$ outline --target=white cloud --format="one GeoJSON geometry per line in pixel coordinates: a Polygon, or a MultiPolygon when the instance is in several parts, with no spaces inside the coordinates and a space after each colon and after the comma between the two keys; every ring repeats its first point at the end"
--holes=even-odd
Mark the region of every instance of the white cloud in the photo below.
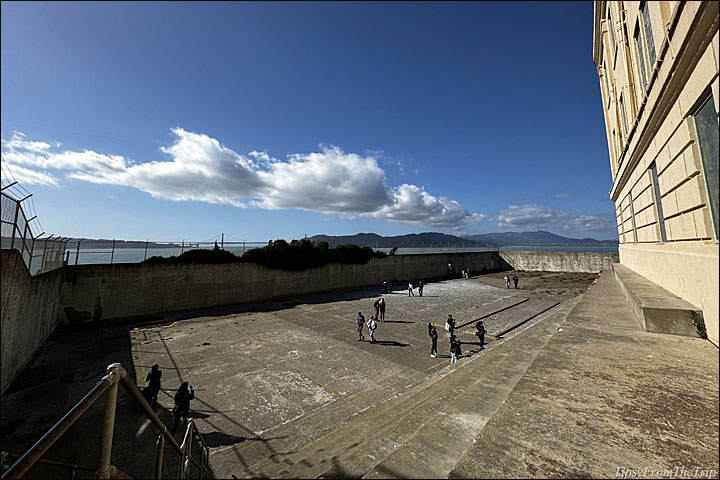
{"type": "Polygon", "coordinates": [[[570,194],[568,193],[560,193],[555,195],[555,198],[560,199],[562,199],[569,198],[570,194]]]}
{"type": "Polygon", "coordinates": [[[472,215],[457,202],[443,197],[436,197],[424,191],[422,187],[404,184],[392,190],[392,203],[384,206],[372,214],[373,217],[420,225],[443,227],[452,227],[460,225],[472,215]]]}
{"type": "Polygon", "coordinates": [[[589,231],[604,232],[612,232],[616,230],[616,219],[613,213],[593,215],[580,215],[569,211],[550,208],[537,205],[512,205],[502,210],[498,216],[498,226],[502,229],[545,230],[551,230],[568,233],[589,231]]]}
{"type": "MultiPolygon", "coordinates": [[[[385,171],[379,167],[375,152],[369,152],[364,156],[346,152],[335,146],[321,146],[319,152],[289,155],[285,161],[270,157],[266,152],[252,151],[246,156],[236,153],[209,136],[174,128],[175,141],[171,146],[160,148],[170,158],[166,161],[133,162],[120,155],[108,155],[91,151],[57,151],[57,147],[44,142],[30,142],[20,133],[14,133],[12,139],[2,143],[5,158],[11,165],[23,166],[26,176],[33,172],[28,167],[65,171],[68,178],[90,182],[127,186],[144,191],[155,197],[177,201],[188,200],[242,207],[253,206],[268,209],[301,209],[344,215],[361,215],[418,225],[452,227],[484,220],[486,216],[467,212],[457,201],[431,195],[421,187],[407,184],[392,188],[387,185],[385,171]]],[[[47,184],[53,178],[36,171],[36,183],[45,177],[47,184]]]]}
{"type": "Polygon", "coordinates": [[[25,184],[30,185],[30,184],[41,185],[58,186],[56,179],[51,175],[45,172],[40,172],[28,169],[18,165],[12,165],[11,173],[15,180],[21,184],[25,184]]]}
{"type": "Polygon", "coordinates": [[[267,171],[259,171],[258,174],[266,186],[257,205],[269,209],[297,208],[334,213],[366,213],[375,211],[390,201],[389,189],[385,184],[385,172],[379,168],[375,159],[345,152],[334,146],[327,147],[321,146],[321,152],[289,155],[287,162],[275,162],[267,165],[267,171]]]}

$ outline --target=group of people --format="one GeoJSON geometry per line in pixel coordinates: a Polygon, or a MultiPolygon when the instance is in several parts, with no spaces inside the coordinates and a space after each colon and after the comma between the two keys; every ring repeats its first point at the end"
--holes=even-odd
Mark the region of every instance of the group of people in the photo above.
{"type": "MultiPolygon", "coordinates": [[[[365,338],[363,332],[364,326],[366,322],[365,318],[360,311],[356,319],[357,327],[357,331],[359,336],[358,341],[364,342],[365,338]]],[[[376,343],[374,333],[377,328],[377,318],[371,315],[369,321],[367,322],[368,326],[368,330],[370,335],[370,343],[376,343]]]]}
{"type": "MultiPolygon", "coordinates": [[[[462,354],[462,344],[454,333],[455,331],[456,323],[451,313],[449,314],[445,324],[445,328],[450,345],[451,364],[455,364],[462,354]]],[[[433,323],[428,323],[428,334],[430,337],[432,342],[430,355],[433,359],[437,357],[437,345],[438,335],[436,327],[433,323]]],[[[484,350],[484,339],[486,332],[483,322],[480,320],[475,324],[476,332],[475,334],[478,338],[480,345],[479,350],[484,350]]]]}
{"type": "MultiPolygon", "coordinates": [[[[392,280],[389,284],[386,280],[382,282],[383,289],[382,293],[385,294],[392,293],[392,280]]],[[[415,286],[411,280],[408,284],[408,296],[415,296],[414,290],[415,286]]],[[[423,293],[423,288],[424,286],[422,280],[419,279],[417,289],[418,287],[418,293],[421,297],[423,293]]]]}
{"type": "MultiPolygon", "coordinates": [[[[408,283],[408,296],[415,296],[414,291],[414,286],[412,282],[412,281],[408,283]]],[[[421,279],[418,283],[418,288],[419,296],[422,296],[424,286],[422,281],[421,279]]]]}
{"type": "MultiPolygon", "coordinates": [[[[187,428],[188,417],[190,408],[190,401],[194,399],[194,389],[186,382],[182,382],[174,396],[174,400],[175,404],[172,410],[174,421],[171,433],[175,435],[181,418],[187,428]]],[[[142,389],[141,393],[153,410],[156,408],[158,396],[161,386],[162,372],[157,363],[151,367],[151,370],[146,377],[147,386],[142,389]]]]}
{"type": "MultiPolygon", "coordinates": [[[[513,275],[512,280],[514,284],[514,288],[517,289],[518,287],[518,283],[519,279],[518,279],[517,275],[513,275]]],[[[507,274],[504,278],[504,280],[506,285],[506,289],[510,289],[510,276],[509,278],[507,274]]]]}

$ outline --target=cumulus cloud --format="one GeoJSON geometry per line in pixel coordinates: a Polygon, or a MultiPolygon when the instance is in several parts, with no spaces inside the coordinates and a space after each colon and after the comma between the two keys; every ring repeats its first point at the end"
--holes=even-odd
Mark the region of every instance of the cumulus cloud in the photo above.
{"type": "Polygon", "coordinates": [[[436,197],[428,193],[421,187],[408,184],[404,184],[392,190],[392,203],[383,206],[371,215],[377,218],[399,221],[413,224],[443,227],[455,227],[467,220],[472,215],[457,202],[443,197],[436,197]]]}
{"type": "Polygon", "coordinates": [[[552,230],[569,233],[581,231],[610,232],[616,230],[616,219],[613,213],[593,215],[580,215],[569,211],[550,208],[537,205],[511,205],[501,211],[497,218],[498,222],[498,227],[506,229],[541,230],[552,230]]]}
{"type": "Polygon", "coordinates": [[[372,212],[386,205],[391,199],[389,190],[385,183],[385,173],[378,166],[374,158],[344,152],[337,147],[322,147],[320,152],[290,155],[287,162],[275,162],[267,164],[267,170],[258,172],[266,187],[263,191],[262,198],[256,205],[270,209],[298,208],[333,213],[365,213],[372,212]]]}
{"type": "Polygon", "coordinates": [[[171,131],[177,137],[172,145],[160,149],[168,159],[137,163],[118,155],[109,155],[88,150],[78,151],[59,151],[59,145],[30,141],[21,132],[15,132],[9,141],[2,140],[4,158],[27,178],[34,178],[34,183],[58,184],[51,174],[32,169],[64,171],[68,178],[96,183],[119,185],[137,188],[157,198],[173,200],[188,200],[242,207],[252,206],[268,209],[301,209],[344,215],[360,215],[418,225],[454,228],[487,220],[487,215],[471,214],[456,201],[432,195],[416,185],[404,184],[394,188],[388,186],[384,170],[378,166],[377,156],[383,152],[368,152],[365,156],[346,152],[335,146],[320,146],[320,152],[289,154],[285,161],[273,158],[265,152],[251,151],[246,156],[236,153],[209,136],[176,128],[171,131]]]}

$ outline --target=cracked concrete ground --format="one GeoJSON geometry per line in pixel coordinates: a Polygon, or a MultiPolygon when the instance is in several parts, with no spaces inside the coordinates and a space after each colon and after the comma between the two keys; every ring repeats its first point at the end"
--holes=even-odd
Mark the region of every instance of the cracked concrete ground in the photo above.
{"type": "MultiPolygon", "coordinates": [[[[449,347],[443,328],[439,328],[439,358],[429,358],[428,321],[442,326],[448,313],[453,313],[459,324],[507,304],[527,298],[525,302],[484,320],[489,333],[497,332],[557,302],[572,300],[576,295],[557,284],[560,293],[496,289],[481,277],[426,282],[423,297],[411,297],[397,286],[387,298],[386,322],[380,322],[375,336],[379,343],[358,342],[354,319],[359,310],[369,319],[373,301],[381,295],[381,287],[365,287],[242,305],[171,313],[146,319],[154,324],[61,327],[53,334],[3,398],[1,449],[21,454],[93,386],[109,363],[120,361],[141,387],[152,363],[159,363],[163,376],[157,412],[169,427],[171,423],[172,396],[181,381],[188,381],[197,392],[190,409],[211,447],[213,473],[220,477],[252,475],[254,463],[266,461],[295,442],[322,435],[352,415],[385,401],[398,391],[448,367],[449,347]]],[[[122,470],[142,478],[152,469],[155,432],[121,388],[112,462],[122,470]]],[[[103,402],[98,402],[43,458],[94,467],[97,463],[103,402]]],[[[460,330],[458,334],[466,351],[476,347],[477,338],[460,330]]],[[[57,471],[35,467],[38,477],[57,471]]],[[[171,454],[166,456],[166,472],[174,467],[171,454]]],[[[594,276],[586,274],[579,283],[588,285],[594,276]]],[[[500,342],[487,337],[490,347],[500,342]]]]}

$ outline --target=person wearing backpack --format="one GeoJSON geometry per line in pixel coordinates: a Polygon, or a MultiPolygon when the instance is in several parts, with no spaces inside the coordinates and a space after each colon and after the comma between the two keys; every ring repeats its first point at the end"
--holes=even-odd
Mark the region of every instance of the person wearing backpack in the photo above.
{"type": "Polygon", "coordinates": [[[359,336],[358,341],[360,341],[364,342],[363,328],[365,323],[365,317],[360,313],[362,312],[358,312],[358,315],[356,321],[357,325],[357,329],[359,336]]]}
{"type": "Polygon", "coordinates": [[[436,327],[432,323],[428,323],[428,333],[432,341],[431,351],[430,358],[436,358],[437,354],[437,345],[438,335],[436,327]]]}
{"type": "Polygon", "coordinates": [[[370,335],[370,342],[371,344],[376,343],[376,341],[374,337],[374,333],[377,327],[376,317],[372,316],[371,316],[368,324],[368,328],[370,335]]]}
{"type": "Polygon", "coordinates": [[[373,304],[374,312],[374,316],[376,319],[379,318],[380,299],[376,299],[373,304]]]}

